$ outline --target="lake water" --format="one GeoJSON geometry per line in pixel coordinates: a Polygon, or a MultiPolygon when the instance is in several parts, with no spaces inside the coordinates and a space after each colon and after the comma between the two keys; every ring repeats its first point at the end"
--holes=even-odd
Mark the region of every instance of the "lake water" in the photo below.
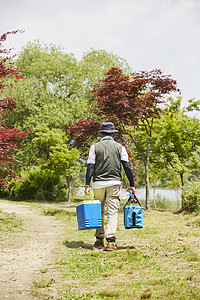
{"type": "MultiPolygon", "coordinates": [[[[154,194],[156,198],[157,194],[158,195],[163,199],[164,197],[170,200],[172,200],[176,201],[181,199],[181,190],[163,189],[150,189],[150,199],[154,199],[154,194]]],[[[136,189],[136,195],[141,199],[145,199],[146,190],[144,189],[136,189]]]]}
{"type": "MultiPolygon", "coordinates": [[[[160,195],[161,199],[166,198],[170,200],[172,200],[177,201],[181,199],[181,190],[165,189],[150,189],[150,200],[152,200],[158,196],[159,195],[160,195]]],[[[139,200],[140,199],[145,199],[146,190],[144,189],[136,189],[136,194],[139,200]]],[[[84,187],[78,187],[80,188],[75,188],[77,194],[81,196],[85,195],[84,194],[84,187]]],[[[123,195],[126,191],[127,190],[123,189],[122,190],[121,196],[123,197],[123,195]]]]}

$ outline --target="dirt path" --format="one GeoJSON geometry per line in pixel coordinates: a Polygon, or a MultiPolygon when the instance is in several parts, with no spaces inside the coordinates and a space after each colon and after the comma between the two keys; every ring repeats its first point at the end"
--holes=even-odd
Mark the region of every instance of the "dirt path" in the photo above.
{"type": "MultiPolygon", "coordinates": [[[[33,295],[33,282],[44,275],[49,278],[57,281],[58,273],[54,267],[54,263],[52,257],[55,250],[58,245],[58,241],[62,239],[63,234],[61,225],[59,221],[52,217],[42,215],[37,211],[25,205],[4,202],[0,202],[0,210],[9,213],[13,213],[22,220],[22,230],[12,233],[4,234],[0,239],[0,300],[10,299],[11,300],[20,300],[39,299],[33,295]]],[[[56,299],[56,291],[53,291],[54,295],[50,295],[53,299],[56,299]]]]}

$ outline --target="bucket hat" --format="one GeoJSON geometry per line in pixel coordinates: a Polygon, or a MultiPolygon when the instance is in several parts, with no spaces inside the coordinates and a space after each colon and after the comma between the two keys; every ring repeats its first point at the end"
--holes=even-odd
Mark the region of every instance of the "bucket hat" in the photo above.
{"type": "Polygon", "coordinates": [[[119,131],[117,130],[115,130],[114,125],[112,122],[104,122],[106,123],[102,123],[101,128],[102,129],[98,132],[105,133],[115,133],[119,131]]]}

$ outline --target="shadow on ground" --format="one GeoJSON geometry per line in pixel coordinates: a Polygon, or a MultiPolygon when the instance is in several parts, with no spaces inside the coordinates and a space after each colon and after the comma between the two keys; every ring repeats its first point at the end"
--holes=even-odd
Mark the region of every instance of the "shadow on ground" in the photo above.
{"type": "MultiPolygon", "coordinates": [[[[66,247],[69,248],[74,248],[72,249],[79,248],[80,248],[92,250],[96,249],[93,244],[87,244],[82,241],[74,241],[68,242],[70,241],[66,241],[62,244],[66,247]]],[[[135,249],[135,247],[133,246],[118,246],[117,250],[131,249],[135,249]]]]}

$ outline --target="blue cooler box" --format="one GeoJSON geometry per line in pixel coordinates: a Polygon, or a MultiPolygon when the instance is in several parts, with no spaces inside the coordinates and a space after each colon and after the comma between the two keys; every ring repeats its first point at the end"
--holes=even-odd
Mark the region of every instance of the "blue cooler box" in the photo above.
{"type": "Polygon", "coordinates": [[[139,206],[128,205],[124,206],[124,225],[126,229],[135,228],[142,228],[143,226],[143,214],[142,207],[140,206],[139,206]]]}
{"type": "Polygon", "coordinates": [[[85,199],[85,195],[84,197],[84,201],[78,205],[76,207],[77,217],[78,225],[78,229],[81,230],[92,229],[102,227],[101,207],[101,202],[98,200],[94,200],[93,202],[93,193],[91,196],[91,201],[86,202],[85,199]]]}

